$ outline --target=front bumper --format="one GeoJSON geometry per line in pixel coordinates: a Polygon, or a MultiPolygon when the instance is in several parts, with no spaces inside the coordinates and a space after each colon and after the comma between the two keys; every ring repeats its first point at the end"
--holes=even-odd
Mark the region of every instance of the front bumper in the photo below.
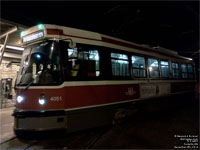
{"type": "Polygon", "coordinates": [[[26,111],[14,110],[13,114],[14,118],[14,130],[16,131],[20,130],[35,131],[43,131],[61,129],[66,129],[67,127],[67,116],[64,110],[45,111],[26,111]]]}

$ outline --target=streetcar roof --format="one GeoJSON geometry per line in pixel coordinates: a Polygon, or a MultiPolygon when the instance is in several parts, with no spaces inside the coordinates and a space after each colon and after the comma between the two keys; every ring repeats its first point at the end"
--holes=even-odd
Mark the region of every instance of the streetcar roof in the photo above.
{"type": "Polygon", "coordinates": [[[32,44],[35,41],[37,41],[45,39],[56,39],[61,40],[66,39],[70,39],[77,43],[83,43],[93,45],[109,47],[118,49],[122,50],[126,50],[129,49],[128,51],[134,50],[134,52],[136,52],[141,53],[139,52],[144,51],[147,53],[155,53],[166,54],[170,56],[173,56],[188,60],[192,60],[189,58],[181,56],[175,51],[160,47],[154,47],[154,48],[148,45],[137,44],[132,42],[113,37],[102,34],[95,32],[88,31],[80,29],[78,29],[56,25],[46,24],[39,24],[41,25],[34,26],[22,32],[21,36],[23,45],[24,46],[32,44]]]}

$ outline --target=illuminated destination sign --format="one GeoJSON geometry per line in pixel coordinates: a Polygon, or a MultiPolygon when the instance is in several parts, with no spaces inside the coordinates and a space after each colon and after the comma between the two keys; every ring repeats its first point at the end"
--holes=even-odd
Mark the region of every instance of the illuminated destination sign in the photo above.
{"type": "Polygon", "coordinates": [[[27,36],[23,37],[22,40],[23,43],[29,42],[40,38],[44,37],[44,35],[43,31],[39,31],[41,32],[37,32],[27,36]]]}

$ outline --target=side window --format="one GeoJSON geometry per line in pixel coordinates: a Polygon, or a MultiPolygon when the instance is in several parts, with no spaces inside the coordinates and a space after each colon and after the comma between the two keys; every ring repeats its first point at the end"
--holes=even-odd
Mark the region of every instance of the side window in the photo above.
{"type": "Polygon", "coordinates": [[[84,60],[88,61],[87,62],[88,70],[88,76],[98,76],[100,75],[99,64],[99,54],[97,50],[90,50],[86,51],[83,51],[79,52],[79,59],[84,60]]]}
{"type": "Polygon", "coordinates": [[[179,67],[178,63],[172,63],[172,74],[173,78],[179,78],[179,67]]]}
{"type": "Polygon", "coordinates": [[[181,64],[181,72],[182,78],[188,78],[187,69],[187,68],[186,64],[181,64]]]}
{"type": "Polygon", "coordinates": [[[150,77],[155,78],[159,77],[159,69],[158,60],[156,59],[148,58],[148,68],[150,77]]]}
{"type": "Polygon", "coordinates": [[[132,61],[132,65],[133,75],[135,77],[146,77],[146,73],[145,58],[143,57],[137,56],[133,56],[131,57],[132,61]]]}
{"type": "Polygon", "coordinates": [[[99,64],[99,55],[98,50],[86,49],[79,47],[81,48],[69,48],[67,49],[68,57],[68,61],[67,65],[68,71],[68,76],[75,77],[83,78],[84,80],[84,77],[96,77],[100,75],[99,64]]]}
{"type": "Polygon", "coordinates": [[[128,56],[124,54],[116,53],[111,53],[111,57],[112,69],[112,75],[117,76],[129,76],[129,65],[128,56]]]}
{"type": "Polygon", "coordinates": [[[188,77],[190,78],[194,78],[193,66],[190,64],[188,64],[188,77]]]}
{"type": "Polygon", "coordinates": [[[166,77],[164,78],[170,77],[169,65],[168,61],[160,61],[161,69],[161,70],[162,77],[166,77]]]}

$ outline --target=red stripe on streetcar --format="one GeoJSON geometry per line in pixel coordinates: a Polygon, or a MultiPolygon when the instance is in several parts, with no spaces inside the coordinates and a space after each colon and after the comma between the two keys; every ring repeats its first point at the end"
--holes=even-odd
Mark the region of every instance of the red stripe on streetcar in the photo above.
{"type": "Polygon", "coordinates": [[[47,29],[47,34],[56,35],[70,36],[71,37],[85,39],[90,40],[101,41],[109,43],[123,46],[127,47],[134,48],[142,50],[149,50],[153,51],[151,49],[140,47],[136,45],[127,43],[120,41],[108,38],[102,36],[102,40],[101,40],[90,38],[83,37],[77,36],[66,34],[63,33],[63,30],[57,29],[47,29]]]}
{"type": "Polygon", "coordinates": [[[148,52],[156,52],[164,55],[171,56],[178,58],[181,58],[173,55],[172,55],[164,53],[160,51],[156,51],[152,49],[144,47],[137,46],[137,45],[124,42],[112,39],[105,37],[103,37],[103,35],[101,40],[97,39],[83,37],[71,35],[65,34],[64,35],[63,30],[57,29],[47,29],[47,34],[54,35],[60,35],[72,37],[76,38],[85,39],[89,40],[100,41],[113,44],[127,47],[141,50],[148,52]]]}
{"type": "Polygon", "coordinates": [[[47,29],[47,34],[56,35],[60,35],[72,37],[77,38],[85,39],[90,40],[101,41],[103,40],[101,40],[90,38],[83,37],[77,36],[66,34],[63,33],[63,30],[57,29],[47,29]]]}
{"type": "Polygon", "coordinates": [[[47,34],[56,35],[63,35],[63,30],[57,29],[47,29],[47,34]]]}
{"type": "Polygon", "coordinates": [[[132,48],[143,50],[146,50],[156,52],[154,50],[142,47],[132,44],[123,42],[121,41],[119,41],[112,39],[104,37],[102,37],[102,41],[105,42],[114,44],[123,46],[127,47],[132,48]]]}
{"type": "Polygon", "coordinates": [[[102,40],[101,40],[90,38],[83,37],[77,36],[66,34],[63,33],[63,30],[57,29],[47,29],[47,34],[54,35],[60,35],[67,36],[71,37],[84,39],[91,40],[100,41],[109,43],[118,45],[127,47],[132,48],[143,50],[147,51],[151,51],[155,52],[154,50],[138,46],[133,44],[127,43],[120,41],[108,38],[102,36],[102,40]]]}

